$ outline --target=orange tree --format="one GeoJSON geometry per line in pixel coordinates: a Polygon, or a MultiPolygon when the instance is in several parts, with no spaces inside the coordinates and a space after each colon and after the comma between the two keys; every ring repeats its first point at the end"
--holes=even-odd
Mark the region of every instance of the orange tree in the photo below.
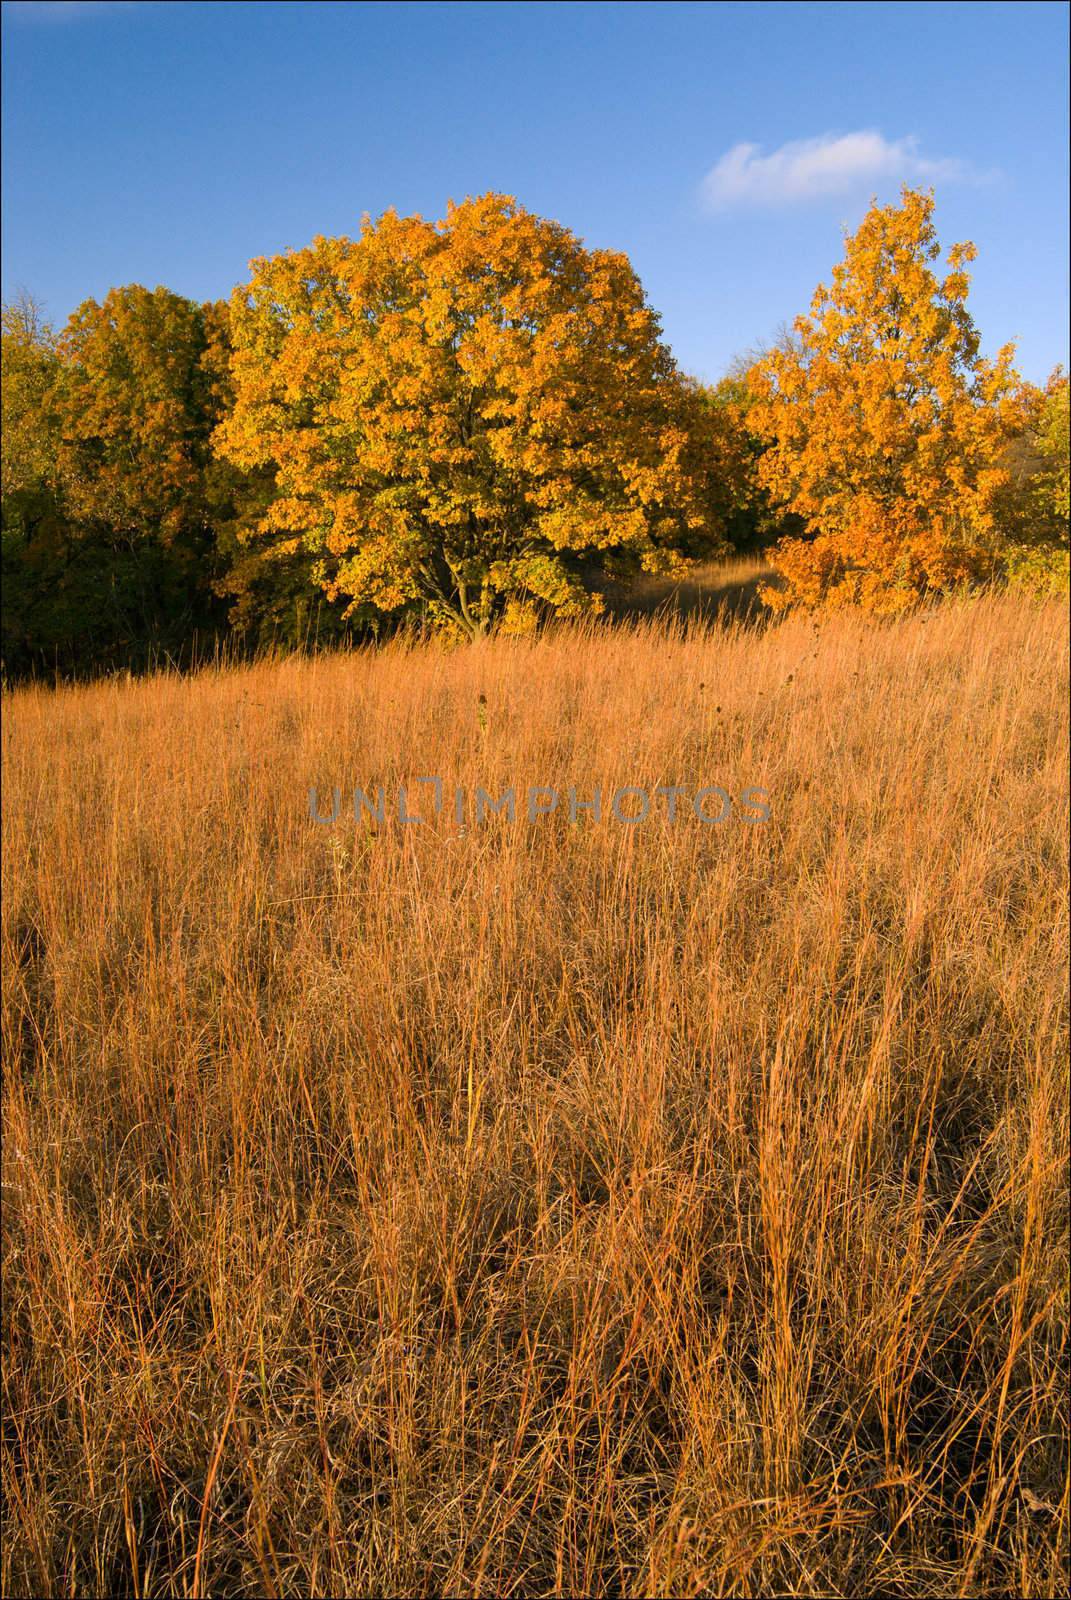
{"type": "Polygon", "coordinates": [[[876,611],[897,612],[919,597],[986,576],[998,566],[1000,551],[999,509],[1008,478],[1005,451],[1023,420],[1021,390],[1008,345],[990,363],[979,354],[979,337],[966,306],[973,245],[953,246],[943,277],[938,263],[941,252],[932,222],[933,196],[904,188],[899,205],[871,208],[833,272],[832,287],[819,286],[809,316],[796,320],[796,341],[761,358],[750,376],[756,396],[748,421],[770,445],[757,464],[760,480],[787,511],[803,518],[804,533],[781,540],[774,555],[784,586],[766,597],[776,606],[858,603],[876,611]]]}
{"type": "MultiPolygon", "coordinates": [[[[228,602],[227,622],[233,637],[248,647],[273,643],[298,645],[315,636],[321,642],[345,638],[351,630],[342,621],[342,603],[331,605],[312,577],[313,559],[304,549],[273,553],[277,559],[269,560],[255,533],[274,495],[274,471],[263,466],[245,473],[214,450],[204,469],[202,494],[211,516],[215,544],[214,557],[207,570],[215,594],[228,602]]],[[[229,413],[235,400],[231,370],[230,312],[227,302],[215,302],[202,307],[206,345],[201,361],[201,375],[207,385],[205,415],[211,418],[210,429],[229,413]]]]}
{"type": "Polygon", "coordinates": [[[353,240],[317,238],[309,247],[253,263],[252,282],[232,299],[234,408],[216,433],[220,452],[243,469],[271,469],[276,492],[256,531],[266,560],[302,547],[314,555],[316,579],[330,598],[343,597],[354,619],[413,609],[462,634],[476,635],[500,619],[513,629],[528,626],[540,608],[569,616],[600,605],[587,581],[600,572],[675,571],[689,555],[721,549],[718,514],[720,436],[716,418],[675,368],[637,277],[623,254],[587,249],[568,230],[494,194],[452,206],[439,224],[389,211],[353,240]]]}

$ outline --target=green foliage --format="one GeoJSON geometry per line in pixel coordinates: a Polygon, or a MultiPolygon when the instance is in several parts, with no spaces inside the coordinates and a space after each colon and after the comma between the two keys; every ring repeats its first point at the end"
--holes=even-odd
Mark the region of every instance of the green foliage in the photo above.
{"type": "Polygon", "coordinates": [[[1071,590],[1071,553],[1066,546],[1018,544],[1010,546],[1005,557],[1006,574],[1009,587],[1041,598],[1068,594],[1071,590]]]}

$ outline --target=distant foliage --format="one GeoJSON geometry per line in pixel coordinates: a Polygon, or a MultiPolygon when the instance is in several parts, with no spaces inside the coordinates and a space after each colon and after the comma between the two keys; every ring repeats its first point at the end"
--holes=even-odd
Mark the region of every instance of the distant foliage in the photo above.
{"type": "Polygon", "coordinates": [[[506,197],[491,195],[453,207],[440,224],[388,212],[355,240],[318,238],[309,248],[255,263],[252,282],[232,300],[234,408],[217,435],[222,454],[246,470],[271,469],[278,489],[260,524],[267,555],[314,554],[316,578],[329,597],[345,597],[351,617],[416,613],[470,636],[501,620],[512,629],[529,627],[539,609],[570,616],[599,607],[591,573],[674,572],[688,555],[723,548],[716,509],[722,458],[717,418],[677,371],[636,276],[623,254],[585,249],[567,229],[531,214],[506,197]]]}
{"type": "Polygon", "coordinates": [[[1067,546],[1022,544],[1010,546],[1005,556],[1005,567],[1008,583],[1011,588],[1040,598],[1065,595],[1071,590],[1071,558],[1067,546]]]}
{"type": "Polygon", "coordinates": [[[1008,451],[1010,476],[1002,507],[1002,520],[1008,537],[1003,562],[1010,586],[1042,594],[1067,592],[1069,579],[1069,388],[1067,374],[1058,366],[1043,390],[1029,386],[1026,391],[1025,426],[1008,451]]]}
{"type": "Polygon", "coordinates": [[[35,303],[26,297],[2,309],[2,449],[0,453],[2,494],[3,654],[5,667],[22,667],[44,635],[42,610],[55,611],[55,586],[63,564],[64,524],[57,491],[55,466],[60,424],[52,401],[59,369],[54,334],[35,303]]]}
{"type": "Polygon", "coordinates": [[[701,388],[702,403],[715,415],[717,434],[722,443],[721,493],[723,527],[729,543],[737,550],[761,550],[785,536],[802,530],[801,518],[779,506],[760,478],[759,463],[768,446],[756,430],[751,415],[757,400],[749,384],[747,366],[742,366],[713,385],[701,388]]]}
{"type": "Polygon", "coordinates": [[[389,211],[354,239],[317,237],[307,248],[254,262],[251,281],[226,302],[199,304],[167,290],[130,285],[83,303],[57,331],[28,296],[3,307],[2,648],[4,673],[81,672],[193,658],[223,637],[242,648],[336,642],[414,621],[461,638],[602,610],[605,594],[646,574],[683,579],[693,558],[772,548],[780,582],[763,593],[771,607],[859,605],[883,613],[989,578],[1038,594],[1068,587],[1068,377],[1058,368],[1043,390],[1018,380],[1008,347],[986,362],[966,304],[972,245],[955,246],[942,273],[931,196],[904,189],[900,205],[871,208],[810,313],[711,387],[679,371],[626,256],[587,248],[568,230],[495,193],[451,207],[440,223],[389,211]]]}
{"type": "Polygon", "coordinates": [[[990,363],[979,354],[979,337],[966,306],[973,245],[953,246],[944,276],[934,268],[941,252],[932,222],[933,196],[904,189],[899,206],[872,207],[833,271],[832,286],[817,289],[810,315],[796,320],[797,346],[770,352],[753,370],[751,423],[770,445],[758,462],[759,480],[785,509],[803,518],[806,533],[780,541],[776,558],[785,586],[767,597],[774,606],[858,603],[877,612],[898,612],[917,599],[992,575],[1000,567],[1000,502],[1010,480],[1004,453],[1023,424],[1024,400],[1008,345],[990,363]]]}
{"type": "Polygon", "coordinates": [[[129,286],[79,306],[58,338],[23,306],[4,314],[4,655],[7,668],[52,661],[64,667],[136,660],[152,650],[177,650],[193,630],[223,619],[215,593],[214,525],[231,507],[211,454],[210,437],[220,415],[207,357],[215,312],[162,289],[129,286]]]}

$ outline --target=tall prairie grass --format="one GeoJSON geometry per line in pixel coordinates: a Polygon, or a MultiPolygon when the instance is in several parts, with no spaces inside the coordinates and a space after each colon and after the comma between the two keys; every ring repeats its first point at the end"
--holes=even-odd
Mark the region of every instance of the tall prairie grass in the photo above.
{"type": "Polygon", "coordinates": [[[83,687],[13,691],[4,702],[4,1592],[51,1594],[1059,1595],[1068,1586],[1067,841],[1067,643],[1062,607],[995,595],[889,624],[856,618],[711,625],[658,618],[445,651],[416,645],[83,687]],[[448,800],[454,788],[680,786],[767,789],[770,822],[702,825],[687,808],[631,826],[586,813],[458,825],[448,800]],[[449,803],[424,826],[310,821],[307,792],[398,785],[439,774],[449,803]]]}

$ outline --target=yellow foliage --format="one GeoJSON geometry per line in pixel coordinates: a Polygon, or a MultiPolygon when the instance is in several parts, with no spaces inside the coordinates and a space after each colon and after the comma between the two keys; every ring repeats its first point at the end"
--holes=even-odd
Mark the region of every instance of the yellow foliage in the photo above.
{"type": "Polygon", "coordinates": [[[54,399],[62,422],[56,465],[71,516],[106,525],[125,539],[158,539],[166,545],[202,531],[208,520],[205,483],[212,412],[224,403],[225,391],[220,371],[221,313],[216,307],[202,307],[161,287],[152,292],[136,284],[111,290],[101,303],[88,299],[72,315],[58,341],[63,373],[54,399]]]}
{"type": "Polygon", "coordinates": [[[3,308],[0,330],[3,382],[0,386],[3,451],[0,455],[0,489],[5,497],[31,491],[47,481],[54,470],[58,427],[50,401],[58,366],[53,332],[44,320],[39,305],[26,295],[3,308]]]}
{"type": "Polygon", "coordinates": [[[833,271],[832,287],[819,286],[809,316],[797,319],[795,341],[764,356],[750,374],[755,399],[748,422],[770,444],[757,466],[761,482],[786,510],[804,519],[806,534],[781,540],[775,555],[785,586],[772,600],[777,605],[860,604],[877,612],[898,612],[926,593],[943,592],[991,573],[999,555],[998,505],[1009,476],[1001,457],[1023,419],[1023,392],[1007,345],[991,363],[979,355],[979,338],[965,305],[973,245],[954,245],[943,280],[934,267],[941,253],[932,222],[933,196],[904,189],[899,206],[872,207],[833,271]]]}
{"type": "Polygon", "coordinates": [[[1002,496],[1001,516],[1012,548],[1068,549],[1068,522],[1071,506],[1069,491],[1069,379],[1062,367],[1055,368],[1044,389],[1024,384],[1024,419],[1022,431],[1013,442],[1006,458],[1011,480],[1002,496]]]}
{"type": "Polygon", "coordinates": [[[718,430],[706,420],[696,392],[678,373],[626,256],[585,247],[565,228],[530,214],[506,196],[490,195],[453,206],[439,224],[389,211],[354,240],[317,238],[308,248],[253,263],[252,283],[232,300],[234,411],[217,432],[218,446],[235,464],[274,469],[277,496],[260,524],[263,535],[296,537],[321,558],[324,588],[357,610],[393,611],[414,604],[476,633],[501,616],[511,596],[570,615],[598,604],[582,582],[582,571],[614,551],[636,570],[667,570],[684,555],[719,551],[713,506],[719,469],[718,430]]]}

